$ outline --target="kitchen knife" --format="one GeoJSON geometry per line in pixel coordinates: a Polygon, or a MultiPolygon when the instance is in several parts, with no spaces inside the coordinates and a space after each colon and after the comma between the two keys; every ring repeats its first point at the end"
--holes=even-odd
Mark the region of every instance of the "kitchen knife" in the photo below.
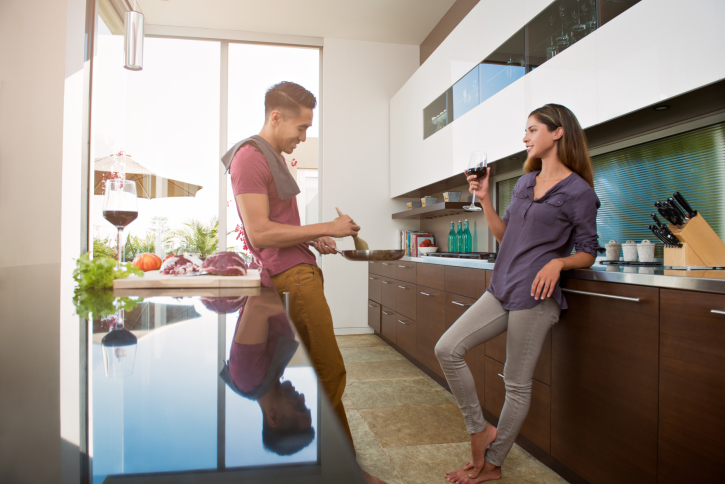
{"type": "Polygon", "coordinates": [[[667,246],[670,246],[671,244],[664,235],[662,235],[660,231],[657,227],[650,225],[648,228],[652,231],[655,236],[667,246]]]}
{"type": "Polygon", "coordinates": [[[666,203],[668,207],[672,210],[676,212],[683,221],[683,223],[686,223],[686,219],[688,218],[686,215],[676,202],[674,198],[673,197],[669,197],[666,203]]]}
{"type": "Polygon", "coordinates": [[[674,192],[673,196],[684,210],[687,212],[688,218],[692,218],[697,215],[697,211],[694,211],[689,204],[685,199],[679,192],[674,192]]]}
{"type": "Polygon", "coordinates": [[[680,215],[675,209],[671,207],[665,201],[665,207],[668,212],[670,216],[670,221],[671,219],[674,224],[675,225],[681,227],[684,223],[683,219],[680,215]]]}
{"type": "Polygon", "coordinates": [[[668,209],[659,201],[655,201],[654,206],[658,208],[657,209],[660,215],[671,224],[674,224],[674,221],[670,219],[670,214],[668,209]]]}
{"type": "Polygon", "coordinates": [[[659,221],[659,220],[654,212],[650,214],[653,220],[656,224],[656,228],[660,229],[665,226],[659,221]]]}
{"type": "Polygon", "coordinates": [[[664,231],[662,231],[662,232],[668,240],[669,240],[671,245],[679,247],[683,247],[680,241],[679,241],[666,227],[664,231]]]}

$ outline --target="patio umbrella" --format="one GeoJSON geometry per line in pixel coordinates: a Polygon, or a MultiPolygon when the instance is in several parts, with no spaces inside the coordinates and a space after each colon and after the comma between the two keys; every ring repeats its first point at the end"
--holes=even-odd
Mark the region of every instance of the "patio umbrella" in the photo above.
{"type": "Polygon", "coordinates": [[[97,159],[94,163],[94,195],[103,195],[103,184],[104,180],[112,178],[112,174],[121,171],[121,164],[125,162],[125,168],[126,180],[133,181],[137,184],[137,193],[139,197],[148,199],[166,197],[192,197],[204,187],[181,180],[169,178],[157,173],[129,155],[119,154],[97,159]],[[161,192],[158,193],[157,177],[161,182],[161,192]]]}

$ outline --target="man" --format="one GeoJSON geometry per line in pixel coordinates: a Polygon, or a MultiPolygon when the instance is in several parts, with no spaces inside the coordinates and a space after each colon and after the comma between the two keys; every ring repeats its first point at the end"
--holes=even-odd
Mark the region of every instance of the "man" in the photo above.
{"type": "MultiPolygon", "coordinates": [[[[232,184],[246,242],[255,258],[271,275],[274,286],[281,296],[283,292],[290,292],[290,316],[310,356],[318,376],[346,434],[352,439],[342,400],[346,382],[346,373],[343,360],[334,335],[332,317],[324,295],[323,276],[308,245],[309,240],[320,254],[334,253],[335,243],[330,237],[356,236],[360,229],[349,216],[341,216],[331,222],[301,226],[296,196],[300,191],[281,154],[291,154],[298,144],[305,141],[307,128],[311,127],[316,100],[313,94],[295,83],[281,82],[268,90],[265,97],[265,123],[258,135],[239,142],[221,160],[230,169],[232,184]]],[[[379,480],[367,476],[373,483],[379,480]]]]}

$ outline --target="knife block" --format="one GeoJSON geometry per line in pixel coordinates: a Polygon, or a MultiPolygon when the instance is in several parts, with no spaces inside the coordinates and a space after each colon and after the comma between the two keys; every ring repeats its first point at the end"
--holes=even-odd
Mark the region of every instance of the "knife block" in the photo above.
{"type": "Polygon", "coordinates": [[[689,267],[725,267],[725,244],[699,213],[680,229],[673,225],[668,226],[670,230],[683,245],[682,248],[665,247],[665,265],[689,267]]]}

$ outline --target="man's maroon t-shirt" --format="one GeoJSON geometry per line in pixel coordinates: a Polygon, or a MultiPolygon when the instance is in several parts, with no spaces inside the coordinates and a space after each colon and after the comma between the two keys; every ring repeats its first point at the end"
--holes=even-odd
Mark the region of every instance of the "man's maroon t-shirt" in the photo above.
{"type": "MultiPolygon", "coordinates": [[[[275,183],[265,157],[253,144],[247,144],[240,148],[235,155],[230,167],[232,185],[236,202],[236,194],[267,194],[269,201],[269,220],[281,224],[301,226],[296,197],[285,200],[279,198],[275,183]]],[[[314,255],[305,243],[285,248],[256,248],[250,243],[245,230],[244,236],[246,243],[253,255],[269,273],[272,277],[302,263],[316,265],[316,260],[314,255]]],[[[243,226],[244,221],[237,205],[238,213],[243,226]]]]}

